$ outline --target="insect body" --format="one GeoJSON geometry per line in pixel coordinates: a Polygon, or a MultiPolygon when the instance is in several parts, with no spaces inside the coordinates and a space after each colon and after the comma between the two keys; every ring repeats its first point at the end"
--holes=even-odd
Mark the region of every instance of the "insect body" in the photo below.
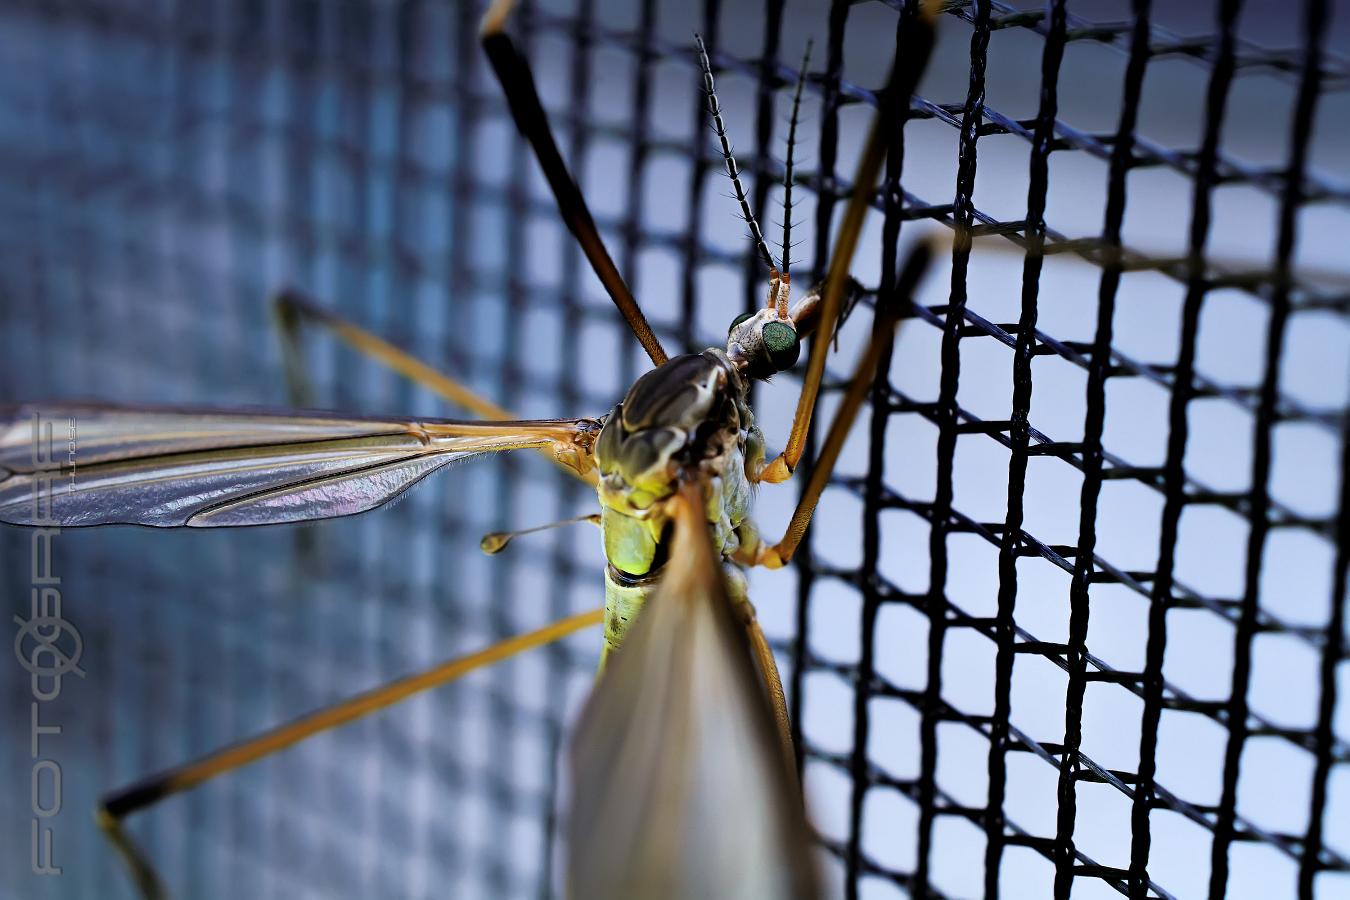
{"type": "MultiPolygon", "coordinates": [[[[769,307],[733,321],[725,348],[676,357],[640,377],[609,416],[595,444],[606,558],[606,602],[602,678],[576,736],[573,782],[578,795],[571,825],[569,878],[573,897],[739,897],[812,898],[818,893],[793,779],[789,778],[790,740],[776,667],[755,621],[741,567],[762,561],[765,552],[751,514],[754,487],[766,471],[765,442],[747,401],[750,382],[791,366],[798,356],[797,324],[786,311],[786,281],[774,280],[769,307]],[[708,827],[722,808],[740,810],[736,824],[724,830],[708,827]],[[676,832],[658,816],[630,817],[636,804],[664,811],[676,832]],[[606,672],[605,663],[627,643],[633,644],[606,672]],[[761,681],[775,707],[768,717],[761,681]],[[746,653],[747,626],[757,661],[746,653]]],[[[796,307],[799,320],[816,307],[819,297],[813,294],[796,307]]]]}
{"type": "MultiPolygon", "coordinates": [[[[669,519],[663,500],[676,493],[679,473],[697,472],[709,485],[707,517],[715,549],[724,561],[751,564],[759,561],[760,539],[751,516],[753,489],[765,469],[765,441],[747,401],[751,374],[761,377],[790,367],[797,357],[798,337],[792,316],[779,318],[778,302],[771,307],[740,318],[731,326],[726,350],[711,348],[701,354],[679,356],[642,376],[610,414],[595,446],[606,558],[606,653],[619,647],[628,626],[656,587],[668,555],[669,519]],[[763,335],[767,329],[775,341],[773,351],[763,335]]],[[[734,599],[745,599],[744,580],[735,567],[727,567],[734,599]]],[[[818,295],[809,296],[798,306],[798,319],[816,306],[818,295]]]]}
{"type": "Polygon", "coordinates": [[[669,556],[670,519],[665,502],[678,488],[677,473],[684,471],[702,472],[710,488],[707,515],[717,553],[724,559],[734,556],[748,536],[751,489],[747,467],[763,462],[763,442],[745,399],[744,379],[723,354],[710,350],[706,354],[678,356],[641,377],[608,417],[596,447],[606,567],[605,653],[618,649],[630,624],[657,586],[669,556]]]}

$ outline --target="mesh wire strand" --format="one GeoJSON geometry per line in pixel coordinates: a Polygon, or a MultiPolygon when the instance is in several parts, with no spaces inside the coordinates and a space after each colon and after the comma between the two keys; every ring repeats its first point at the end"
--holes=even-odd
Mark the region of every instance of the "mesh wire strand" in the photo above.
{"type": "MultiPolygon", "coordinates": [[[[1337,673],[1343,671],[1350,480],[1341,456],[1326,474],[1338,499],[1331,514],[1310,514],[1278,498],[1270,485],[1277,427],[1292,424],[1330,435],[1343,455],[1346,409],[1318,406],[1283,389],[1287,328],[1298,316],[1350,314],[1350,293],[1297,275],[1300,213],[1311,206],[1350,210],[1350,186],[1308,163],[1318,99],[1350,89],[1350,62],[1325,46],[1326,2],[1306,0],[1299,46],[1277,51],[1238,37],[1239,3],[1216,0],[1213,35],[1181,36],[1155,24],[1149,0],[1134,0],[1128,21],[1088,22],[1054,0],[1036,11],[990,1],[947,4],[941,25],[970,35],[966,97],[917,97],[875,200],[881,235],[859,251],[880,260],[867,303],[891,293],[902,234],[922,224],[957,233],[941,303],[915,302],[908,327],[941,334],[935,394],[904,389],[889,358],[869,397],[866,474],[836,476],[832,492],[856,495],[863,511],[859,564],[834,567],[807,542],[795,562],[795,631],[779,641],[805,770],[832,769],[849,779],[844,834],[821,836],[851,898],[879,879],[916,896],[949,896],[932,861],[945,822],[970,823],[985,897],[1009,896],[1008,855],[1028,851],[1051,865],[1056,898],[1088,879],[1135,898],[1180,896],[1149,869],[1159,811],[1178,815],[1209,835],[1208,895],[1226,895],[1233,847],[1256,844],[1292,861],[1301,898],[1350,871],[1350,857],[1327,842],[1333,779],[1350,761],[1350,745],[1336,727],[1337,673]],[[1259,383],[1232,383],[1196,370],[1206,299],[1229,289],[1256,299],[1269,312],[1259,383]],[[1296,833],[1267,828],[1240,809],[1244,752],[1259,738],[1287,743],[1310,767],[1307,827],[1296,833]],[[1326,623],[1309,624],[1264,605],[1262,567],[1271,534],[1306,532],[1334,556],[1326,623]],[[1225,510],[1248,523],[1238,595],[1219,595],[1187,582],[1175,560],[1183,514],[1199,506],[1225,510]],[[1255,709],[1249,700],[1257,636],[1283,636],[1318,658],[1316,722],[1294,727],[1255,709]],[[1150,273],[1179,285],[1181,326],[1176,360],[1160,362],[1125,353],[1113,332],[1118,292],[1131,273],[1150,273]],[[1290,134],[1288,160],[1265,167],[1226,152],[1222,135],[1234,82],[1254,71],[1292,87],[1296,101],[1269,121],[1290,134]],[[1190,412],[1197,400],[1219,400],[1253,419],[1250,489],[1214,488],[1187,467],[1190,412]],[[1170,147],[1137,133],[1144,77],[1164,59],[1194,64],[1207,84],[1198,150],[1170,147]],[[1132,172],[1174,172],[1189,188],[1188,245],[1165,259],[1129,249],[1122,237],[1132,172]],[[1124,55],[1115,130],[1096,134],[1057,117],[1065,50],[1083,41],[1124,55]],[[1170,612],[1203,613],[1232,628],[1233,666],[1223,698],[1200,697],[1168,677],[1170,612]],[[1216,189],[1239,186],[1269,197],[1277,212],[1271,264],[1234,268],[1207,258],[1216,189]],[[1132,482],[1159,500],[1158,564],[1143,571],[1115,564],[1097,551],[1103,486],[1132,482]],[[1168,711],[1203,717],[1224,732],[1221,787],[1213,804],[1159,774],[1159,734],[1168,711]],[[1110,386],[1130,379],[1167,393],[1167,443],[1161,465],[1136,465],[1104,446],[1110,386]],[[1043,265],[1064,254],[1098,267],[1091,342],[1059,338],[1038,325],[1043,265]],[[1100,160],[1108,173],[1100,234],[1071,238],[1045,219],[1053,162],[1070,155],[1100,160]],[[1111,769],[1084,751],[1084,709],[1094,684],[1134,697],[1141,718],[1138,768],[1111,769]],[[1016,323],[992,322],[970,304],[971,238],[1005,240],[1025,250],[1016,323]],[[990,47],[1012,33],[1037,35],[1041,82],[1033,117],[1019,120],[985,103],[990,47]],[[1149,610],[1142,667],[1120,668],[1089,648],[1090,604],[1109,585],[1139,596],[1149,610]],[[1019,138],[1029,148],[1026,214],[1003,220],[980,208],[980,148],[994,138],[1019,138]],[[1052,356],[1081,373],[1086,400],[1081,439],[1063,440],[1032,425],[1037,361],[1052,356]],[[1027,473],[1047,459],[1080,476],[1079,516],[1056,541],[1028,531],[1027,473]],[[956,458],[961,447],[993,440],[1008,453],[1005,514],[994,521],[963,510],[956,458]],[[990,342],[1007,347],[1012,389],[1006,415],[984,419],[962,404],[963,348],[990,342]],[[1064,672],[1063,729],[1034,735],[1017,724],[1014,669],[1034,657],[1064,672]],[[927,623],[923,684],[899,684],[881,672],[880,615],[909,606],[927,623]],[[966,632],[994,647],[991,712],[973,711],[944,693],[948,647],[966,632]],[[997,553],[994,613],[968,610],[948,593],[953,536],[983,540],[997,553]],[[905,490],[888,465],[888,435],[897,419],[927,421],[937,433],[932,497],[905,490]],[[861,595],[859,658],[839,663],[811,649],[827,583],[846,585],[861,595]],[[1110,864],[1084,851],[1080,788],[1109,787],[1129,805],[1129,831],[1110,864]],[[853,692],[851,750],[829,750],[803,731],[815,676],[838,678],[853,692]],[[882,574],[888,513],[916,515],[927,526],[926,589],[907,588],[882,574]],[[871,756],[875,702],[897,701],[918,715],[914,774],[901,778],[871,756]],[[1065,573],[1068,615],[1063,640],[1034,632],[1021,615],[1030,562],[1065,573]],[[916,124],[943,124],[955,134],[955,183],[922,185],[906,178],[916,124]],[[954,726],[982,738],[987,785],[977,803],[942,779],[943,748],[954,726]],[[1007,811],[1020,758],[1039,760],[1056,783],[1051,828],[1007,811]],[[909,798],[913,823],[877,821],[868,800],[883,791],[909,798]],[[908,848],[908,867],[873,853],[878,843],[908,848]]],[[[57,45],[31,84],[3,88],[0,278],[7,397],[105,390],[115,400],[280,400],[263,304],[280,266],[326,304],[467,377],[507,407],[540,416],[606,409],[642,368],[641,352],[595,291],[583,260],[569,249],[547,284],[523,261],[540,235],[565,239],[519,139],[489,173],[479,142],[510,127],[475,45],[477,9],[424,3],[295,3],[12,2],[0,16],[14,27],[8,47],[57,45]],[[538,315],[542,296],[564,360],[583,359],[601,340],[617,360],[605,384],[562,367],[547,377],[523,360],[533,349],[525,330],[500,324],[538,315]],[[473,299],[466,318],[491,336],[470,342],[444,310],[449,285],[473,299]],[[280,154],[287,189],[267,183],[263,153],[280,154]],[[44,354],[72,360],[57,374],[36,374],[44,354]],[[375,184],[396,198],[380,209],[375,184]]],[[[368,675],[405,672],[404,621],[495,637],[521,630],[522,619],[506,604],[467,610],[441,608],[455,566],[472,568],[477,523],[457,520],[455,504],[490,503],[504,526],[545,492],[560,511],[583,505],[586,491],[505,459],[477,487],[446,487],[451,504],[414,499],[335,533],[336,547],[281,554],[263,538],[180,545],[212,576],[195,609],[155,605],[185,588],[172,563],[149,558],[128,566],[121,537],[72,550],[71,565],[124,580],[125,607],[85,610],[91,644],[125,652],[108,671],[134,699],[100,694],[90,780],[102,788],[238,735],[201,711],[178,723],[140,711],[178,696],[136,659],[186,671],[205,697],[259,689],[247,671],[266,673],[264,706],[230,712],[246,724],[307,709],[357,656],[368,675]],[[317,606],[328,618],[253,642],[239,592],[265,596],[277,589],[355,595],[357,607],[317,606]],[[410,566],[388,560],[412,547],[410,566]],[[146,623],[128,638],[124,619],[146,623]]],[[[437,857],[439,869],[375,863],[376,876],[415,896],[445,870],[474,865],[484,895],[550,895],[554,881],[555,768],[563,744],[569,680],[585,676],[590,658],[569,644],[544,652],[543,703],[520,704],[521,676],[510,666],[437,703],[443,720],[484,711],[487,747],[514,748],[526,729],[546,748],[537,774],[465,764],[460,745],[422,729],[358,729],[307,756],[316,768],[276,768],[186,801],[186,838],[148,814],[138,834],[175,877],[209,895],[223,865],[200,840],[225,833],[232,854],[259,864],[256,887],[279,892],[361,881],[353,847],[401,846],[399,859],[437,857]],[[479,798],[483,840],[472,842],[385,796],[370,802],[349,786],[372,758],[409,762],[399,797],[428,788],[479,798]],[[511,850],[521,820],[538,830],[529,861],[511,850]],[[290,833],[295,821],[318,829],[317,850],[290,833]]],[[[624,146],[628,164],[603,176],[625,184],[623,213],[595,216],[630,281],[653,250],[679,260],[667,314],[652,321],[668,348],[706,346],[700,273],[710,265],[738,272],[744,306],[759,304],[763,282],[749,247],[710,243],[699,229],[720,164],[698,97],[652,126],[658,67],[675,66],[696,83],[692,41],[664,32],[654,0],[617,26],[583,0],[574,11],[524,10],[514,27],[528,56],[544,41],[564,45],[571,103],[548,105],[566,157],[583,179],[596,146],[624,146]],[[690,160],[684,227],[672,230],[641,187],[654,158],[690,160]],[[594,117],[599,52],[623,54],[634,65],[627,117],[594,117]]],[[[877,105],[875,91],[850,79],[845,38],[861,7],[834,2],[806,89],[819,105],[816,145],[798,181],[814,202],[813,272],[823,276],[831,231],[852,188],[840,145],[850,110],[877,105]]],[[[741,153],[760,221],[770,222],[780,97],[794,85],[799,48],[784,43],[782,0],[756,9],[763,52],[748,58],[722,49],[723,4],[705,0],[697,14],[716,70],[754,82],[753,150],[741,153]]],[[[329,349],[315,355],[325,406],[403,411],[429,405],[425,396],[329,349]]],[[[536,561],[493,560],[495,583],[550,588],[541,616],[561,616],[595,581],[562,539],[536,561]]],[[[7,689],[6,716],[27,721],[27,694],[7,689]]],[[[9,532],[3,550],[19,572],[28,546],[9,532]]],[[[914,3],[880,3],[902,29],[914,3]]],[[[81,850],[106,872],[110,864],[91,839],[81,850]]]]}

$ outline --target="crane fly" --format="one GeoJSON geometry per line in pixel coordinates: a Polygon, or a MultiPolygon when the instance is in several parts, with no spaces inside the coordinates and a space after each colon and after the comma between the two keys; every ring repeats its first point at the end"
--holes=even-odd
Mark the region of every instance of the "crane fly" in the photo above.
{"type": "MultiPolygon", "coordinates": [[[[725,346],[669,359],[611,258],[553,138],[528,65],[505,30],[513,0],[499,0],[484,17],[480,39],[518,127],[535,152],[565,222],[653,365],[604,417],[522,421],[372,334],[289,292],[275,301],[294,394],[304,386],[296,342],[300,326],[315,325],[482,418],[477,420],[361,418],[319,412],[164,408],[71,404],[17,406],[0,423],[0,520],[14,525],[66,527],[129,524],[165,527],[225,527],[310,521],[371,511],[452,462],[488,452],[533,448],[597,488],[600,524],[606,560],[605,607],[568,618],[319,711],[105,796],[97,815],[146,897],[164,894],[156,873],[121,826],[127,816],[164,798],[474,669],[604,622],[599,676],[572,742],[567,882],[571,897],[819,897],[779,673],[748,596],[745,568],[787,564],[800,543],[840,449],[931,253],[921,242],[905,261],[888,297],[878,297],[873,329],[784,536],[776,544],[763,540],[749,513],[757,485],[788,480],[802,456],[832,337],[856,285],[847,273],[891,138],[897,133],[934,41],[931,10],[906,12],[906,24],[823,284],[794,301],[790,275],[792,150],[810,48],[796,83],[787,153],[782,255],[775,261],[753,216],[725,130],[707,49],[696,35],[696,51],[726,171],[770,283],[764,305],[731,321],[725,346]],[[782,452],[771,457],[748,402],[750,384],[794,367],[807,336],[813,345],[790,433],[782,452]],[[68,419],[79,437],[79,471],[32,450],[68,419]]],[[[486,537],[483,548],[495,553],[515,535],[486,537]]]]}

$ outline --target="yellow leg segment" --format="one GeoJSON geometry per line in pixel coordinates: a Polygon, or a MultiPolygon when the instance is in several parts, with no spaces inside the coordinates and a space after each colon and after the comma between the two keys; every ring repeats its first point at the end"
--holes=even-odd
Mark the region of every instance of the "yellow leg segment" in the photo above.
{"type": "Polygon", "coordinates": [[[769,698],[787,768],[796,782],[796,760],[785,695],[775,658],[756,616],[752,605],[747,601],[745,605],[749,612],[746,628],[752,652],[769,698]]]}
{"type": "Polygon", "coordinates": [[[315,734],[332,729],[527,650],[547,644],[603,621],[603,610],[599,609],[567,617],[537,630],[504,640],[492,646],[396,681],[318,711],[187,764],[165,771],[104,797],[95,815],[99,824],[131,868],[132,875],[145,897],[157,897],[163,894],[159,880],[121,825],[125,817],[158,801],[287,748],[315,734]]]}
{"type": "MultiPolygon", "coordinates": [[[[437,394],[456,406],[486,420],[508,421],[519,419],[515,415],[389,342],[327,310],[292,291],[286,291],[277,296],[273,302],[282,331],[286,371],[293,395],[305,405],[311,405],[309,386],[304,378],[299,356],[298,329],[301,322],[311,322],[328,330],[353,349],[380,362],[392,370],[437,394]]],[[[563,465],[565,471],[592,486],[598,484],[595,471],[583,475],[563,465]]],[[[550,451],[543,454],[554,462],[550,451]]]]}
{"type": "Polygon", "coordinates": [[[931,257],[931,248],[925,243],[920,243],[911,251],[897,284],[894,297],[888,303],[879,300],[872,338],[857,366],[824,442],[811,475],[782,539],[771,547],[760,547],[753,562],[770,568],[780,568],[790,560],[802,540],[850,430],[873,381],[880,358],[893,343],[902,308],[909,303],[912,292],[926,270],[931,257]]]}

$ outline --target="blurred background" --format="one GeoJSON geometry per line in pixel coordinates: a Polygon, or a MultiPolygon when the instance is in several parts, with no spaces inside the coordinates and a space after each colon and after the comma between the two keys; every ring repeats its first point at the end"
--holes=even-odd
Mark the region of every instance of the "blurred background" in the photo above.
{"type": "MultiPolygon", "coordinates": [[[[1350,13],[1341,2],[1066,3],[947,3],[933,56],[852,269],[869,290],[891,283],[895,255],[924,234],[943,246],[822,502],[808,546],[791,568],[752,575],[752,597],[778,650],[801,739],[804,779],[832,892],[849,898],[1119,896],[1350,897],[1350,681],[1345,635],[1347,516],[1344,438],[1350,374],[1350,13]],[[1021,239],[1043,215],[1049,257],[1026,268],[1021,239]],[[948,250],[954,224],[979,228],[971,254],[948,250]]],[[[425,0],[9,0],[0,12],[0,398],[280,406],[289,403],[268,297],[295,287],[527,418],[604,414],[648,363],[570,240],[476,44],[478,5],[425,0]]],[[[530,454],[454,467],[372,514],[308,526],[216,531],[66,530],[54,545],[65,619],[83,638],[82,669],[43,710],[43,756],[61,765],[61,812],[48,819],[59,877],[31,874],[31,683],[18,657],[0,666],[0,895],[25,898],[132,897],[131,883],[89,817],[99,794],[353,694],[601,601],[603,554],[589,527],[530,535],[494,559],[478,552],[481,534],[593,511],[594,496],[530,454]]],[[[612,251],[669,351],[721,345],[729,322],[764,292],[705,115],[691,32],[706,35],[729,128],[771,243],[777,238],[787,109],[803,50],[814,39],[800,132],[794,285],[820,276],[907,3],[549,1],[528,4],[514,22],[561,143],[612,251]]],[[[371,717],[136,814],[129,826],[176,897],[556,897],[559,761],[598,656],[599,632],[587,632],[371,717]]],[[[316,333],[305,346],[318,406],[356,413],[456,415],[443,401],[316,333]]],[[[30,618],[31,535],[0,530],[6,608],[30,618]]],[[[775,449],[785,440],[799,380],[786,375],[756,392],[756,414],[775,449]]],[[[865,307],[843,328],[818,422],[826,421],[870,327],[865,307]]],[[[795,503],[801,480],[760,491],[758,521],[776,536],[795,503]]]]}

